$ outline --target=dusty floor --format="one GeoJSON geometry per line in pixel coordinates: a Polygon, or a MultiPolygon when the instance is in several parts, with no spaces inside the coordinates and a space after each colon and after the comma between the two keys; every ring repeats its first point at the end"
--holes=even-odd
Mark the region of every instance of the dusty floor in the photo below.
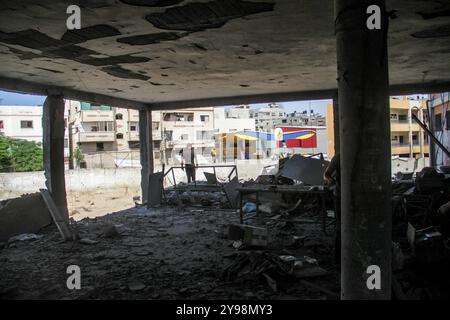
{"type": "Polygon", "coordinates": [[[121,188],[104,190],[100,188],[99,189],[87,192],[68,192],[67,196],[68,204],[69,214],[74,220],[78,221],[84,218],[95,218],[109,213],[127,209],[135,205],[133,197],[139,197],[141,192],[137,186],[136,188],[121,188]]]}
{"type": "MultiPolygon", "coordinates": [[[[80,236],[99,242],[94,244],[84,244],[78,241],[63,242],[55,226],[48,227],[40,233],[44,237],[35,241],[20,241],[0,246],[0,298],[7,299],[332,299],[337,298],[304,284],[298,279],[277,279],[278,287],[275,293],[263,277],[250,275],[224,280],[221,276],[225,267],[233,263],[237,253],[246,252],[233,248],[232,242],[223,236],[223,225],[239,222],[238,215],[235,210],[209,207],[164,207],[152,209],[134,207],[93,219],[85,218],[73,223],[80,236]],[[81,290],[69,290],[66,286],[67,277],[66,268],[70,265],[78,265],[81,269],[81,290]],[[103,233],[111,224],[115,226],[120,236],[110,238],[103,233]]],[[[291,223],[260,216],[248,219],[248,224],[268,226],[270,232],[269,245],[264,251],[280,255],[309,256],[317,259],[321,267],[327,270],[330,274],[307,280],[334,292],[339,292],[338,270],[332,265],[331,238],[322,233],[320,224],[311,222],[312,216],[302,222],[291,223]],[[301,242],[293,240],[294,236],[301,237],[301,242]]],[[[81,214],[94,214],[99,213],[91,209],[81,214]]],[[[98,203],[97,197],[92,195],[93,207],[98,203]]],[[[81,216],[77,215],[73,216],[77,221],[81,216]]]]}

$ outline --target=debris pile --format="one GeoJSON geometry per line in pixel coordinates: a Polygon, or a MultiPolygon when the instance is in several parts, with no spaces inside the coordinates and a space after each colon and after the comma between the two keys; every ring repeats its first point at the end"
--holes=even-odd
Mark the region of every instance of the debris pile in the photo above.
{"type": "Polygon", "coordinates": [[[450,280],[446,271],[450,266],[450,176],[438,171],[433,168],[427,167],[417,173],[415,178],[398,173],[393,181],[393,196],[392,200],[393,220],[393,267],[396,288],[394,292],[398,299],[434,298],[443,296],[450,297],[450,280]],[[433,288],[440,288],[433,292],[433,288]]]}

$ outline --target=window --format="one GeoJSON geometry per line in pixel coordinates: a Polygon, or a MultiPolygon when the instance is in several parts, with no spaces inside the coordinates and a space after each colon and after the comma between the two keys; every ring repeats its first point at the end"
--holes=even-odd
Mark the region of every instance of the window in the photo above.
{"type": "MultiPolygon", "coordinates": [[[[446,130],[450,130],[450,111],[446,111],[446,130]]],[[[1,124],[0,127],[1,129],[1,124]]]]}
{"type": "Polygon", "coordinates": [[[120,113],[119,113],[115,115],[116,120],[122,120],[123,119],[123,115],[120,113]]]}
{"type": "Polygon", "coordinates": [[[96,150],[99,151],[103,151],[104,149],[104,144],[102,143],[96,143],[96,150]]]}
{"type": "Polygon", "coordinates": [[[91,132],[98,132],[99,130],[100,129],[96,126],[92,126],[91,128],[91,132]]]}
{"type": "Polygon", "coordinates": [[[442,125],[442,119],[441,114],[436,114],[435,117],[435,131],[441,131],[443,130],[442,125]]]}
{"type": "Polygon", "coordinates": [[[209,122],[209,115],[200,115],[200,120],[203,122],[209,122]]]}
{"type": "Polygon", "coordinates": [[[404,137],[403,136],[399,136],[399,143],[402,144],[403,144],[404,140],[404,137]]]}
{"type": "Polygon", "coordinates": [[[0,120],[0,129],[4,129],[4,124],[3,120],[0,120]]]}
{"type": "Polygon", "coordinates": [[[130,131],[137,131],[137,129],[135,125],[131,125],[130,127],[130,131]]]}
{"type": "Polygon", "coordinates": [[[21,128],[33,128],[33,121],[32,121],[24,120],[26,121],[21,121],[21,128]]]}
{"type": "Polygon", "coordinates": [[[401,121],[407,121],[407,115],[398,115],[398,120],[401,121]]]}
{"type": "Polygon", "coordinates": [[[415,140],[419,139],[418,138],[417,135],[412,135],[412,139],[415,140]]]}
{"type": "Polygon", "coordinates": [[[69,146],[68,139],[64,139],[64,148],[68,148],[69,146]]]}
{"type": "Polygon", "coordinates": [[[390,119],[393,120],[397,120],[398,119],[398,115],[396,114],[390,114],[390,119]]]}
{"type": "Polygon", "coordinates": [[[116,136],[117,139],[123,139],[123,134],[121,133],[117,133],[116,136]]]}
{"type": "Polygon", "coordinates": [[[188,140],[188,134],[183,134],[180,136],[180,140],[188,140]]]}

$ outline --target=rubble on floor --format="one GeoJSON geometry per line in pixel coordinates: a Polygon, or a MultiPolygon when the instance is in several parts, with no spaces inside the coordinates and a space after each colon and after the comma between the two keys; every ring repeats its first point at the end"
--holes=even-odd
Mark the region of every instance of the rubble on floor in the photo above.
{"type": "Polygon", "coordinates": [[[49,211],[40,194],[37,193],[21,195],[21,197],[0,201],[0,241],[6,241],[11,237],[25,233],[36,233],[44,227],[52,223],[52,218],[49,211]]]}
{"type": "MultiPolygon", "coordinates": [[[[247,248],[235,249],[225,233],[230,223],[238,224],[238,215],[234,209],[201,208],[185,206],[178,208],[164,207],[147,209],[144,205],[93,219],[86,218],[77,222],[72,221],[71,226],[81,238],[76,241],[63,241],[56,227],[52,225],[46,228],[39,234],[40,238],[32,241],[17,241],[0,245],[0,298],[7,299],[282,299],[286,298],[305,299],[321,299],[332,298],[318,289],[301,283],[302,279],[294,278],[286,282],[267,269],[264,273],[273,280],[277,287],[275,291],[268,284],[266,276],[246,279],[229,275],[226,279],[222,277],[225,267],[231,264],[240,255],[257,251],[247,248]],[[70,265],[78,265],[81,270],[82,290],[68,290],[66,286],[67,275],[66,268],[70,265]]],[[[337,269],[331,264],[330,246],[331,240],[310,224],[295,223],[283,232],[278,232],[270,226],[267,244],[261,257],[293,256],[303,260],[307,256],[317,260],[321,268],[327,271],[325,275],[318,278],[317,286],[338,292],[339,284],[337,269]],[[294,245],[291,241],[296,234],[304,238],[294,245]],[[288,250],[284,243],[292,243],[288,250]]],[[[272,225],[263,217],[255,217],[251,219],[251,225],[261,228],[272,225]]]]}
{"type": "Polygon", "coordinates": [[[397,174],[393,182],[393,196],[392,200],[393,220],[393,239],[395,243],[393,250],[393,262],[394,294],[396,299],[419,299],[450,298],[450,277],[448,277],[448,269],[450,265],[450,213],[448,208],[450,199],[450,176],[440,172],[433,168],[426,167],[414,177],[397,174]]]}

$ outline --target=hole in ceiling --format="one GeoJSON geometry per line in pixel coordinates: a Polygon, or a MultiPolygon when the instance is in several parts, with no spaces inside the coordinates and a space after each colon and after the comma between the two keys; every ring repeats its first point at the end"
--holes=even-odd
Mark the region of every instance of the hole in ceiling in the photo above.
{"type": "Polygon", "coordinates": [[[183,5],[166,9],[164,12],[158,12],[147,15],[146,19],[155,26],[161,29],[195,31],[200,31],[212,28],[218,28],[222,26],[227,22],[232,19],[244,17],[248,15],[265,12],[273,11],[274,7],[274,3],[256,2],[251,2],[239,0],[217,0],[204,3],[190,3],[183,5]]]}

